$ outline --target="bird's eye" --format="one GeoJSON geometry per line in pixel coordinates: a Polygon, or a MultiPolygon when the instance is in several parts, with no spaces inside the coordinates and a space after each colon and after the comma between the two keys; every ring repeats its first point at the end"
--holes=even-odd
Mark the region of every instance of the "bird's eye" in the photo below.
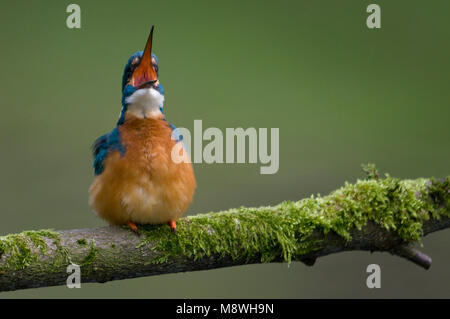
{"type": "Polygon", "coordinates": [[[156,73],[158,73],[158,65],[156,64],[152,64],[153,67],[156,73]]]}
{"type": "Polygon", "coordinates": [[[139,64],[138,61],[135,60],[130,66],[127,71],[127,78],[128,80],[131,79],[133,73],[139,64]]]}

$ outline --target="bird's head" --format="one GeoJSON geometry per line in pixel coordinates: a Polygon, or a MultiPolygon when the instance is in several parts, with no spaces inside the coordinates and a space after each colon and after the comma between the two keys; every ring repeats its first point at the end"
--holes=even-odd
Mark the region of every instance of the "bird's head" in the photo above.
{"type": "Polygon", "coordinates": [[[158,59],[152,52],[152,43],[154,26],[152,26],[144,51],[139,51],[130,56],[125,66],[122,81],[122,100],[123,108],[120,121],[123,120],[124,113],[128,111],[145,114],[147,112],[162,109],[164,97],[164,90],[158,78],[159,72],[158,59]]]}

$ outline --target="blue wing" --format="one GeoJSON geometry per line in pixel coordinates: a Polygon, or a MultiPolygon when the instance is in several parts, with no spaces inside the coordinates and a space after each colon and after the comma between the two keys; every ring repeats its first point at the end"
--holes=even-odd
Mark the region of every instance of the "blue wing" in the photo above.
{"type": "Polygon", "coordinates": [[[125,149],[121,142],[120,135],[118,128],[117,127],[110,132],[100,137],[94,142],[93,149],[94,162],[93,164],[95,175],[98,175],[102,173],[104,169],[104,161],[110,152],[117,150],[123,155],[125,153],[125,149]]]}
{"type": "Polygon", "coordinates": [[[172,132],[171,136],[172,138],[173,139],[178,142],[183,140],[183,136],[178,130],[175,125],[169,123],[171,130],[172,128],[172,132]]]}

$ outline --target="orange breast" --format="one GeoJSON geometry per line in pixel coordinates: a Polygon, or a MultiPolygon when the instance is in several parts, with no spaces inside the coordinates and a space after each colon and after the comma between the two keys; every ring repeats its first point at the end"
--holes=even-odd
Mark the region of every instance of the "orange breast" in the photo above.
{"type": "Polygon", "coordinates": [[[191,163],[177,163],[172,160],[171,155],[172,149],[177,142],[171,139],[172,130],[167,122],[162,119],[140,118],[130,115],[119,128],[121,139],[126,151],[122,156],[117,150],[109,154],[104,163],[105,167],[103,172],[94,179],[90,189],[90,205],[98,215],[112,224],[124,224],[130,221],[142,224],[156,224],[165,223],[171,220],[176,221],[186,210],[192,201],[196,184],[191,163]]]}

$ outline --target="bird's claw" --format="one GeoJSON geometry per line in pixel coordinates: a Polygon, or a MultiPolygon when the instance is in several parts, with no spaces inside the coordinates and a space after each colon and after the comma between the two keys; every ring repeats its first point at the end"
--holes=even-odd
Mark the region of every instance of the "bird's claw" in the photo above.
{"type": "Polygon", "coordinates": [[[168,223],[173,233],[176,233],[176,222],[172,220],[170,221],[168,222],[170,223],[168,223]]]}
{"type": "Polygon", "coordinates": [[[130,221],[130,222],[127,223],[127,226],[134,232],[139,235],[138,228],[136,224],[130,221]]]}

